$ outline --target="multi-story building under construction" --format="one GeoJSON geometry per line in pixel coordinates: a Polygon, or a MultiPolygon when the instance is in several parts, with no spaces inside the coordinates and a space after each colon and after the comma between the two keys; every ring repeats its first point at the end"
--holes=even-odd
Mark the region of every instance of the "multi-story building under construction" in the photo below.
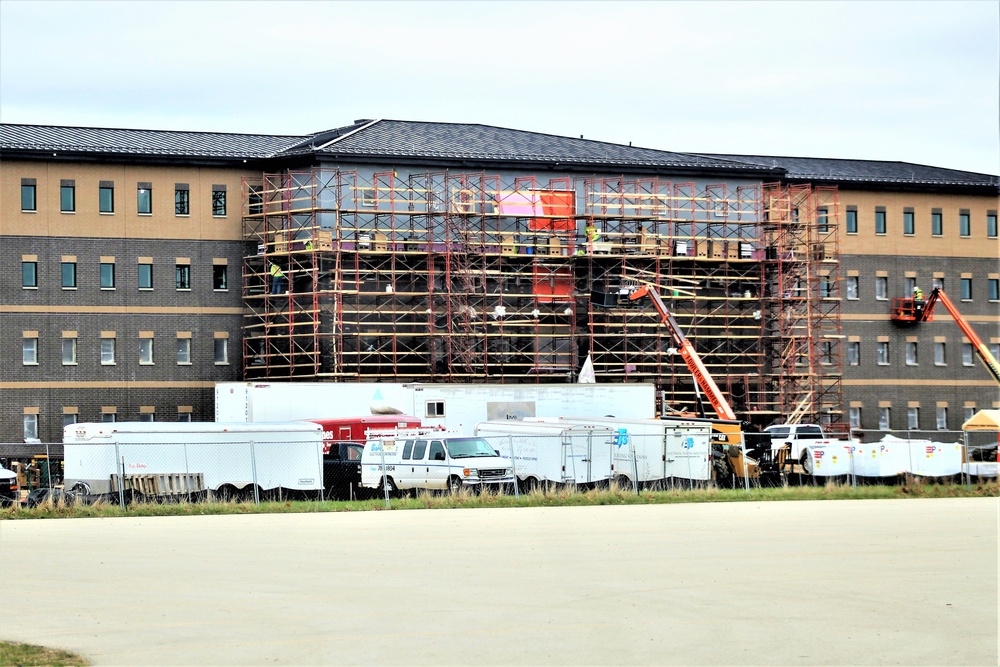
{"type": "MultiPolygon", "coordinates": [[[[681,154],[483,126],[359,120],[352,125],[305,138],[2,125],[4,255],[21,259],[22,286],[5,279],[2,308],[6,332],[3,357],[24,397],[2,415],[5,434],[44,413],[82,415],[86,385],[109,369],[67,383],[65,363],[20,364],[47,339],[85,338],[58,319],[69,307],[116,318],[115,327],[94,321],[94,340],[137,339],[143,363],[122,360],[128,378],[103,380],[123,404],[109,414],[173,414],[182,383],[170,349],[156,363],[142,337],[197,341],[200,324],[212,318],[216,373],[202,373],[188,414],[211,418],[203,390],[212,380],[487,382],[576,382],[589,359],[597,382],[654,382],[662,391],[664,410],[696,410],[700,397],[669,332],[649,304],[614,298],[619,290],[646,283],[656,287],[739,416],[762,424],[785,418],[841,423],[882,419],[885,398],[865,395],[886,378],[881,343],[932,335],[893,330],[883,299],[900,295],[912,279],[927,282],[955,272],[956,287],[972,275],[985,298],[964,302],[993,344],[997,327],[995,283],[997,179],[993,176],[899,163],[681,154]],[[140,266],[134,306],[116,311],[99,292],[82,304],[65,304],[75,293],[34,289],[23,272],[43,274],[98,248],[102,239],[121,244],[123,258],[94,255],[93,264],[140,266]],[[105,211],[103,198],[83,214],[82,230],[51,223],[38,230],[39,210],[25,209],[25,188],[59,191],[45,200],[63,207],[66,183],[104,195],[117,179],[122,192],[138,187],[135,201],[123,198],[124,210],[105,211]],[[232,283],[190,312],[156,310],[179,296],[171,288],[159,301],[142,265],[171,264],[179,287],[194,256],[207,276],[233,275],[232,283]],[[947,259],[933,256],[935,241],[952,235],[934,227],[945,215],[958,221],[957,239],[983,237],[947,259]],[[891,284],[874,248],[904,265],[912,253],[926,259],[891,284]],[[177,229],[196,221],[184,203],[196,196],[204,199],[201,227],[179,235],[177,229]],[[883,243],[898,216],[900,242],[883,243]],[[219,365],[219,339],[230,355],[219,365]]],[[[900,380],[915,402],[938,407],[941,382],[966,389],[955,401],[990,408],[996,392],[980,377],[909,377],[901,364],[900,380]]],[[[925,366],[936,375],[968,374],[964,364],[925,366]]],[[[962,349],[955,331],[933,335],[935,355],[943,337],[962,349]]]]}

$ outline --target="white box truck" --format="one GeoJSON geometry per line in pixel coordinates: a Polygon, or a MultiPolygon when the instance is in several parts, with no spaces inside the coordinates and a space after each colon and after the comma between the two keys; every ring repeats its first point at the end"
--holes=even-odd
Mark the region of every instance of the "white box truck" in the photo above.
{"type": "Polygon", "coordinates": [[[615,431],[615,445],[613,453],[613,476],[622,485],[656,486],[674,479],[698,481],[707,481],[712,478],[711,463],[711,424],[705,421],[645,419],[626,419],[603,417],[561,417],[557,419],[544,418],[526,420],[609,427],[615,431]]]}
{"type": "Polygon", "coordinates": [[[157,495],[176,495],[178,491],[209,491],[219,495],[232,495],[253,490],[254,484],[261,491],[278,490],[319,492],[322,488],[323,426],[310,422],[244,423],[190,422],[119,422],[115,423],[76,423],[64,428],[64,482],[67,489],[82,483],[92,494],[105,494],[117,490],[116,485],[126,489],[149,488],[157,495]],[[173,486],[179,479],[182,489],[173,486]],[[192,488],[194,479],[201,488],[192,488]]]}
{"type": "Polygon", "coordinates": [[[543,483],[590,486],[609,481],[613,475],[613,457],[617,431],[607,426],[529,421],[487,421],[476,425],[476,435],[486,438],[502,457],[513,462],[514,473],[525,490],[530,490],[543,483]]]}
{"type": "Polygon", "coordinates": [[[573,414],[611,415],[622,418],[650,418],[655,416],[656,396],[653,384],[572,384],[530,385],[409,383],[354,383],[231,382],[215,384],[216,422],[247,422],[354,417],[375,414],[394,414],[411,415],[421,420],[423,426],[438,426],[472,436],[477,423],[495,420],[520,420],[529,417],[551,417],[573,414]]]}

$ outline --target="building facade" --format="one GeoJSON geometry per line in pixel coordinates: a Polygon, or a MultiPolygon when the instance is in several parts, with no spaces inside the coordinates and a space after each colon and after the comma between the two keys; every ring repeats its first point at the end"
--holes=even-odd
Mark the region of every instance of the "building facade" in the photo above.
{"type": "Polygon", "coordinates": [[[698,394],[674,342],[650,308],[594,303],[591,294],[644,283],[656,284],[739,416],[763,425],[797,411],[810,419],[870,429],[957,429],[970,410],[1000,406],[999,390],[943,309],[928,323],[903,328],[889,319],[890,298],[942,285],[995,354],[1000,341],[1000,294],[997,177],[901,163],[750,156],[687,155],[484,126],[358,120],[345,127],[306,137],[143,131],[15,125],[0,125],[0,369],[0,442],[60,441],[63,426],[76,421],[212,419],[214,384],[234,380],[573,382],[589,355],[599,382],[656,381],[667,409],[695,410],[698,394]]]}

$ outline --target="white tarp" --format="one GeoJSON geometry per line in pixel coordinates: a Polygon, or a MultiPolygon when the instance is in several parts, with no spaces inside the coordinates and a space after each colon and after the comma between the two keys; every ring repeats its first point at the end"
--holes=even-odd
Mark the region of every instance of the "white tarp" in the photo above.
{"type": "Polygon", "coordinates": [[[955,475],[962,472],[962,445],[958,443],[945,443],[932,441],[928,439],[903,439],[887,434],[881,441],[855,445],[853,455],[856,475],[866,477],[889,477],[907,473],[924,476],[935,477],[955,475]]]}
{"type": "Polygon", "coordinates": [[[810,471],[814,476],[821,477],[848,475],[851,471],[851,446],[846,444],[838,444],[836,445],[814,445],[806,448],[810,461],[810,471]]]}

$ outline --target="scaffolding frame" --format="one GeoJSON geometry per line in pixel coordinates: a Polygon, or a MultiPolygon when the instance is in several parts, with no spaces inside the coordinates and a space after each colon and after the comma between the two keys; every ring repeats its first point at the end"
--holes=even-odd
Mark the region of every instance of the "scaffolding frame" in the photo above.
{"type": "Polygon", "coordinates": [[[245,379],[336,381],[572,382],[588,354],[601,381],[653,381],[675,409],[696,409],[697,388],[654,312],[637,307],[596,308],[589,300],[591,290],[635,279],[655,284],[738,414],[776,414],[812,395],[809,412],[835,414],[839,404],[827,361],[841,353],[822,344],[839,334],[839,299],[809,298],[805,303],[774,295],[795,276],[819,290],[819,276],[839,287],[836,240],[836,190],[756,185],[701,184],[650,178],[499,176],[482,172],[370,173],[319,166],[243,179],[243,226],[247,248],[243,269],[245,379]],[[795,201],[814,223],[800,224],[781,214],[781,202],[795,201]],[[274,262],[288,277],[288,291],[271,294],[269,269],[274,262]],[[803,370],[785,363],[789,349],[816,361],[819,348],[827,356],[803,370]],[[823,247],[823,259],[779,259],[800,248],[823,247]],[[766,326],[767,312],[788,315],[789,325],[776,329],[766,326]],[[827,209],[825,232],[815,222],[816,210],[827,209]],[[597,241],[584,233],[589,226],[601,235],[597,241]],[[805,330],[810,344],[802,345],[800,330],[805,330]]]}

